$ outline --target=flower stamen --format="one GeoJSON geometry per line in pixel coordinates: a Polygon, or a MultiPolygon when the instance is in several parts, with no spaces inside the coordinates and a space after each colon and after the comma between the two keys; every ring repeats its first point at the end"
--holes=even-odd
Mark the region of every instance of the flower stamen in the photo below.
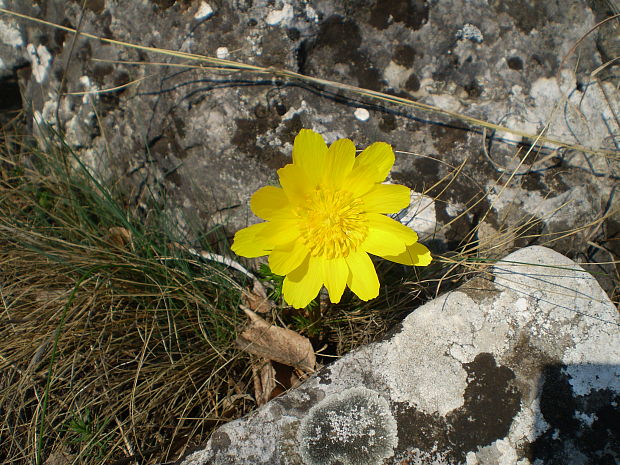
{"type": "Polygon", "coordinates": [[[362,203],[360,199],[354,198],[352,194],[343,190],[331,190],[319,186],[307,197],[306,201],[299,209],[298,213],[302,220],[301,225],[302,237],[312,256],[324,256],[329,259],[346,257],[362,243],[367,235],[368,227],[363,216],[362,203]]]}

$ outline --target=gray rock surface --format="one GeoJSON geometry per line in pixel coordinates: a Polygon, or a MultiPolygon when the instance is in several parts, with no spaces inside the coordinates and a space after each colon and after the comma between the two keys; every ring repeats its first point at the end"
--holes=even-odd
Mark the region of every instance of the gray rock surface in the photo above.
{"type": "Polygon", "coordinates": [[[326,367],[295,390],[273,400],[245,418],[229,423],[215,432],[204,449],[186,456],[181,465],[265,464],[296,465],[462,464],[473,465],[614,464],[620,459],[620,320],[618,312],[594,278],[571,260],[547,248],[532,246],[510,254],[481,276],[413,311],[389,339],[363,347],[326,367]]]}
{"type": "MultiPolygon", "coordinates": [[[[14,69],[28,62],[27,58],[24,54],[26,44],[24,42],[24,35],[21,27],[15,19],[8,16],[0,16],[0,81],[13,74],[14,69]]],[[[4,0],[0,0],[0,8],[4,8],[8,6],[10,10],[13,4],[7,5],[4,0]]]]}
{"type": "MultiPolygon", "coordinates": [[[[493,243],[495,235],[518,227],[517,238],[485,253],[500,256],[507,250],[530,244],[539,233],[559,251],[583,261],[609,262],[620,225],[614,187],[620,176],[617,158],[549,147],[540,152],[517,151],[522,138],[496,132],[491,140],[458,119],[358,99],[260,75],[236,74],[160,66],[174,59],[82,38],[41,25],[1,15],[3,35],[0,52],[6,66],[15,66],[16,60],[31,62],[30,71],[19,74],[24,100],[35,121],[60,126],[84,163],[132,193],[135,206],[143,204],[146,192],[165,194],[171,213],[190,237],[224,224],[229,234],[255,220],[248,210],[249,195],[262,185],[275,181],[275,171],[289,160],[293,137],[301,127],[315,128],[330,141],[349,136],[360,148],[381,139],[400,151],[392,178],[436,199],[435,251],[458,248],[464,239],[471,240],[480,224],[480,240],[493,243]],[[454,180],[451,173],[462,164],[461,172],[454,180]],[[611,211],[605,222],[595,222],[611,211]],[[518,172],[510,181],[505,173],[518,172]]],[[[547,127],[547,135],[584,146],[617,150],[620,96],[613,82],[617,62],[591,76],[604,63],[619,53],[615,22],[586,33],[598,22],[611,14],[605,2],[578,0],[557,1],[417,1],[247,0],[222,1],[124,0],[88,0],[83,15],[78,1],[52,0],[33,2],[2,0],[4,7],[117,40],[276,67],[402,96],[534,134],[547,127]]],[[[601,270],[611,274],[612,264],[601,270]]]]}

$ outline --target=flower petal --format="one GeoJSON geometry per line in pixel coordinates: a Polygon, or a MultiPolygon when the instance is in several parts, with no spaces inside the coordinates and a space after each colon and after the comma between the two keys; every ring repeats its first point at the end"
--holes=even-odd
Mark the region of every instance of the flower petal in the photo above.
{"type": "Polygon", "coordinates": [[[389,173],[395,159],[393,151],[390,145],[382,142],[377,142],[366,148],[356,159],[352,170],[345,180],[344,184],[347,190],[357,197],[362,196],[368,192],[378,183],[383,182],[389,173]]]}
{"type": "Polygon", "coordinates": [[[395,184],[376,184],[371,190],[362,197],[365,211],[377,213],[396,213],[410,205],[410,189],[406,186],[395,184]]]}
{"type": "Polygon", "coordinates": [[[268,243],[272,244],[272,248],[276,246],[288,244],[296,240],[300,235],[298,220],[280,219],[275,220],[264,223],[263,229],[257,232],[257,239],[268,242],[268,243]]]}
{"type": "Polygon", "coordinates": [[[263,219],[268,220],[275,218],[295,218],[287,197],[282,188],[271,186],[264,186],[255,192],[252,196],[250,202],[250,206],[253,213],[257,216],[263,219]]]}
{"type": "Polygon", "coordinates": [[[231,250],[241,256],[252,258],[266,255],[270,253],[274,245],[268,236],[262,237],[260,235],[264,230],[268,223],[259,223],[240,230],[235,234],[231,250]]]}
{"type": "Polygon", "coordinates": [[[360,197],[367,193],[377,185],[373,179],[371,167],[362,167],[360,168],[354,169],[345,179],[343,183],[343,189],[345,189],[356,197],[360,197]]]}
{"type": "Polygon", "coordinates": [[[368,213],[364,215],[366,218],[369,230],[376,229],[387,233],[391,235],[393,241],[397,241],[402,242],[406,245],[410,245],[418,241],[418,237],[417,233],[408,227],[393,219],[377,213],[368,213]]]}
{"type": "Polygon", "coordinates": [[[376,228],[369,228],[366,238],[360,246],[360,249],[366,251],[368,253],[382,257],[389,255],[389,256],[398,255],[402,253],[406,250],[407,244],[403,241],[396,238],[388,231],[376,228]]]}
{"type": "Polygon", "coordinates": [[[336,303],[340,302],[341,297],[345,289],[349,274],[349,269],[345,259],[341,257],[332,259],[322,258],[323,275],[325,285],[329,293],[330,300],[332,303],[336,303]]]}
{"type": "Polygon", "coordinates": [[[321,264],[320,259],[316,257],[308,256],[301,266],[300,266],[285,277],[283,284],[283,295],[286,302],[295,308],[302,308],[307,306],[318,294],[323,284],[321,264]]]}
{"type": "Polygon", "coordinates": [[[302,129],[296,137],[294,141],[292,156],[294,165],[301,167],[306,174],[313,187],[317,185],[322,179],[326,165],[327,153],[327,146],[321,135],[309,129],[302,129]]]}
{"type": "Polygon", "coordinates": [[[412,266],[426,266],[430,264],[432,260],[432,257],[429,250],[423,245],[419,243],[414,243],[416,244],[409,245],[403,253],[394,256],[382,255],[383,258],[400,264],[412,266]]]}
{"type": "Polygon", "coordinates": [[[309,249],[300,241],[293,241],[295,242],[274,248],[269,257],[269,266],[272,272],[278,275],[286,275],[300,266],[309,254],[309,249]]]}
{"type": "Polygon", "coordinates": [[[287,198],[293,204],[298,204],[302,203],[310,192],[312,188],[304,170],[299,166],[292,164],[288,164],[277,170],[280,183],[287,198]]]}
{"type": "Polygon", "coordinates": [[[354,169],[367,168],[371,168],[372,178],[374,182],[383,182],[389,173],[395,161],[395,156],[391,146],[384,142],[376,142],[367,147],[356,159],[354,169]]]}
{"type": "Polygon", "coordinates": [[[379,288],[379,281],[373,263],[367,253],[363,252],[351,252],[345,259],[350,271],[347,284],[356,295],[362,300],[366,301],[374,298],[378,296],[379,288]]]}
{"type": "Polygon", "coordinates": [[[347,139],[339,139],[330,145],[327,154],[327,164],[324,178],[324,182],[335,189],[342,187],[343,181],[350,173],[355,162],[355,146],[351,140],[347,139]]]}

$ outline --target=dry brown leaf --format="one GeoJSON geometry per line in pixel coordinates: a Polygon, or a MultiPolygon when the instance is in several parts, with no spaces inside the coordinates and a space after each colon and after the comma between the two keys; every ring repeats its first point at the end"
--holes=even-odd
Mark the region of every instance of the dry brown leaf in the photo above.
{"type": "Polygon", "coordinates": [[[266,313],[272,310],[275,304],[269,299],[263,286],[258,280],[255,280],[252,289],[246,288],[242,294],[242,298],[245,305],[251,310],[260,313],[266,313]]]}
{"type": "Polygon", "coordinates": [[[124,248],[128,245],[132,244],[132,232],[122,227],[112,227],[108,229],[109,233],[109,238],[112,243],[116,246],[120,248],[124,248]]]}
{"type": "Polygon", "coordinates": [[[268,402],[272,397],[272,393],[276,386],[276,382],[275,378],[276,374],[275,370],[270,360],[260,359],[254,362],[252,367],[254,386],[254,394],[257,405],[260,406],[268,402]]]}
{"type": "Polygon", "coordinates": [[[307,338],[289,329],[277,327],[270,324],[254,312],[246,308],[242,307],[244,311],[250,320],[250,324],[240,333],[235,342],[240,349],[255,355],[309,372],[314,371],[316,360],[312,345],[307,338]]]}

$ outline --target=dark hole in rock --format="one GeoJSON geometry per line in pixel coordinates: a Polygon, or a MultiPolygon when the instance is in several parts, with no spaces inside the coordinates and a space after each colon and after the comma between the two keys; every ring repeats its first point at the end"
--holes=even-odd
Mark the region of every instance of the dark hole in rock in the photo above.
{"type": "Polygon", "coordinates": [[[475,80],[471,80],[470,83],[464,86],[464,90],[466,91],[469,98],[477,98],[481,96],[483,92],[483,87],[475,80]]]}
{"type": "Polygon", "coordinates": [[[286,133],[289,134],[297,134],[304,127],[301,118],[297,113],[293,117],[286,121],[285,122],[286,133]]]}
{"type": "Polygon", "coordinates": [[[300,36],[301,35],[299,30],[295,28],[288,28],[286,32],[287,32],[287,36],[290,40],[295,41],[299,40],[300,36]]]}
{"type": "Polygon", "coordinates": [[[554,76],[557,70],[558,64],[558,58],[554,54],[547,53],[537,54],[532,54],[531,59],[535,65],[542,67],[544,71],[544,77],[550,77],[554,76]]]}
{"type": "MultiPolygon", "coordinates": [[[[61,50],[63,47],[67,37],[68,32],[60,29],[56,29],[53,33],[54,34],[55,50],[61,50]]],[[[74,26],[68,18],[64,18],[61,23],[62,26],[74,29],[76,28],[74,26]]]]}
{"type": "Polygon", "coordinates": [[[252,8],[253,4],[253,0],[236,0],[235,3],[236,8],[243,12],[245,12],[252,8]]]}
{"type": "Polygon", "coordinates": [[[105,77],[110,74],[115,70],[112,65],[108,63],[96,63],[93,68],[93,76],[98,84],[103,85],[105,77]]]}
{"type": "Polygon", "coordinates": [[[522,176],[521,182],[521,186],[529,191],[539,191],[543,195],[548,193],[547,187],[543,181],[543,176],[539,173],[534,172],[530,172],[522,176]]]}
{"type": "Polygon", "coordinates": [[[382,116],[381,122],[380,120],[379,124],[379,128],[385,132],[389,132],[394,130],[395,128],[396,130],[396,119],[394,115],[387,113],[382,116]]]}
{"type": "Polygon", "coordinates": [[[87,0],[85,3],[85,8],[89,9],[95,13],[95,14],[99,14],[104,10],[105,6],[105,0],[87,0]]]}
{"type": "Polygon", "coordinates": [[[340,52],[346,55],[341,58],[345,59],[350,53],[355,51],[360,47],[362,39],[358,25],[354,22],[336,15],[332,15],[322,23],[315,46],[317,48],[330,47],[335,49],[340,52]]]}
{"type": "Polygon", "coordinates": [[[377,0],[371,9],[371,15],[369,24],[380,30],[386,29],[393,22],[403,23],[407,26],[415,30],[419,30],[422,26],[428,22],[429,14],[429,6],[427,2],[423,0],[392,0],[388,1],[382,0],[377,0]]]}
{"type": "Polygon", "coordinates": [[[509,57],[507,60],[508,67],[513,70],[522,70],[524,65],[523,61],[520,57],[516,56],[512,56],[514,57],[509,57]]]}
{"type": "Polygon", "coordinates": [[[398,64],[406,67],[410,67],[414,64],[416,52],[412,46],[408,45],[399,45],[396,49],[392,57],[393,61],[398,64]]]}
{"type": "Polygon", "coordinates": [[[297,58],[299,70],[303,73],[329,78],[333,78],[333,64],[344,64],[349,71],[347,73],[352,80],[356,79],[358,86],[374,90],[382,90],[383,84],[381,75],[364,51],[360,49],[362,42],[362,37],[359,26],[352,20],[336,15],[332,15],[322,22],[315,40],[304,44],[298,49],[297,58]]]}
{"type": "Polygon", "coordinates": [[[419,90],[420,88],[420,83],[419,79],[416,75],[415,73],[412,73],[405,83],[405,88],[410,91],[415,92],[419,90]]]}
{"type": "Polygon", "coordinates": [[[0,80],[0,112],[10,112],[18,110],[22,108],[22,101],[16,74],[13,74],[1,79],[0,80]]]}
{"type": "Polygon", "coordinates": [[[297,47],[296,51],[297,71],[305,75],[306,62],[308,57],[308,42],[304,40],[300,43],[299,47],[297,47]]]}
{"type": "Polygon", "coordinates": [[[174,4],[176,0],[153,0],[153,1],[158,8],[165,10],[169,8],[174,4]]]}
{"type": "Polygon", "coordinates": [[[505,13],[513,19],[516,26],[523,31],[529,34],[534,29],[543,26],[547,18],[544,6],[544,2],[531,2],[527,0],[513,0],[509,1],[499,0],[491,0],[490,7],[494,9],[496,13],[505,13]]]}
{"type": "Polygon", "coordinates": [[[287,109],[285,105],[279,103],[275,105],[275,109],[278,114],[278,115],[283,116],[287,111],[287,109]]]}

